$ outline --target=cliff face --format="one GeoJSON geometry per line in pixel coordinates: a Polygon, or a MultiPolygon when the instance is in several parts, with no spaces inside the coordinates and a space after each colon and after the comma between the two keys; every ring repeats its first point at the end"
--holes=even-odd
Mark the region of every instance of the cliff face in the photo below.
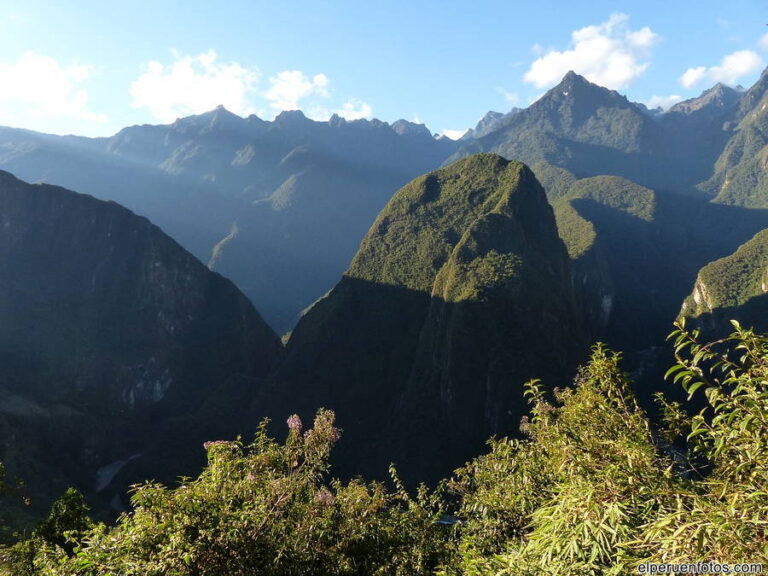
{"type": "Polygon", "coordinates": [[[342,471],[384,476],[388,462],[397,461],[408,477],[433,478],[450,470],[479,449],[490,434],[515,433],[524,409],[522,382],[537,376],[564,383],[586,346],[565,248],[557,233],[553,213],[538,182],[528,168],[490,153],[466,158],[446,168],[418,178],[398,191],[373,225],[343,280],[304,315],[289,341],[286,360],[273,382],[285,406],[298,404],[306,414],[321,405],[335,409],[348,437],[340,444],[342,471]]]}
{"type": "Polygon", "coordinates": [[[760,332],[768,331],[768,230],[763,230],[738,248],[734,253],[710,263],[700,270],[689,296],[684,300],[680,313],[692,325],[700,329],[709,337],[721,337],[733,330],[729,320],[736,319],[746,327],[753,327],[760,332]]]}
{"type": "MultiPolygon", "coordinates": [[[[155,226],[118,205],[51,186],[27,184],[0,171],[0,415],[5,433],[0,458],[36,490],[52,480],[73,483],[86,491],[94,489],[98,468],[141,453],[129,464],[136,469],[153,469],[146,477],[171,477],[188,471],[201,455],[164,463],[158,454],[176,440],[186,436],[183,423],[205,405],[218,401],[217,391],[223,388],[248,396],[255,394],[258,380],[273,368],[282,353],[279,340],[233,283],[210,271],[155,226]],[[53,480],[37,474],[50,467],[64,471],[53,480]]],[[[210,419],[202,419],[199,428],[204,432],[210,419]]]]}

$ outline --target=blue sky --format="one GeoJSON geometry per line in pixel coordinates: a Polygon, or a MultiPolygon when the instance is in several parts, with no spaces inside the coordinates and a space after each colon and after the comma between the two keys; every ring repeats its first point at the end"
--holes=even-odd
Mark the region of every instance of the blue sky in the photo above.
{"type": "Polygon", "coordinates": [[[163,1],[147,2],[0,0],[0,124],[47,132],[105,136],[131,124],[172,122],[176,117],[202,112],[221,104],[241,115],[254,113],[268,120],[281,110],[299,108],[317,120],[336,112],[349,118],[376,117],[389,122],[402,118],[425,123],[434,132],[456,134],[474,125],[488,110],[506,111],[514,106],[527,106],[570,69],[641,102],[664,105],[696,95],[718,81],[749,87],[768,64],[768,3],[763,0],[606,2],[601,0],[560,2],[552,1],[391,1],[374,3],[345,1],[163,1]]]}

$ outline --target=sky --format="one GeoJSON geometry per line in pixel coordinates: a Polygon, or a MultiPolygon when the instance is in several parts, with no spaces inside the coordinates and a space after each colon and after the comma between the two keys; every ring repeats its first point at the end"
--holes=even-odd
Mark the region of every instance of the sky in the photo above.
{"type": "Polygon", "coordinates": [[[0,124],[50,133],[107,136],[134,124],[163,124],[222,105],[243,117],[253,113],[269,121],[282,110],[300,109],[312,119],[327,120],[334,112],[348,119],[375,117],[390,123],[400,118],[425,124],[434,132],[456,138],[488,112],[528,106],[572,70],[637,102],[667,108],[675,102],[696,96],[718,82],[749,87],[768,64],[768,3],[764,0],[656,0],[632,1],[476,0],[472,3],[451,0],[363,1],[162,0],[125,2],[81,0],[0,0],[0,124]]]}

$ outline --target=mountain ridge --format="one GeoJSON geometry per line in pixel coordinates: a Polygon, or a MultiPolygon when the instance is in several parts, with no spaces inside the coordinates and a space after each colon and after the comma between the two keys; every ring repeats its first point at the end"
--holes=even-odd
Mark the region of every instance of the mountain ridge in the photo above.
{"type": "Polygon", "coordinates": [[[232,279],[260,309],[270,323],[281,331],[291,328],[299,312],[330,287],[349,262],[365,230],[393,191],[419,174],[437,166],[456,145],[450,140],[433,138],[424,126],[401,120],[391,125],[374,119],[347,121],[337,116],[326,122],[315,122],[298,111],[281,113],[273,122],[254,117],[242,118],[221,107],[202,114],[179,119],[170,125],[126,127],[110,138],[90,139],[56,138],[10,129],[0,129],[0,165],[31,181],[50,181],[120,203],[152,219],[202,261],[211,261],[213,249],[217,250],[217,269],[232,279]],[[269,203],[262,200],[284,192],[292,188],[292,202],[269,203]],[[240,230],[237,237],[222,245],[234,225],[240,230]]]}
{"type": "Polygon", "coordinates": [[[432,478],[460,454],[478,446],[488,434],[515,428],[522,400],[521,380],[536,376],[536,368],[565,377],[580,352],[581,327],[565,249],[556,232],[553,213],[538,182],[527,167],[492,154],[467,157],[446,168],[418,177],[397,192],[374,222],[345,275],[335,288],[305,313],[288,341],[285,359],[265,393],[281,396],[270,412],[277,414],[292,405],[309,414],[321,402],[336,407],[340,425],[355,439],[340,447],[344,473],[365,471],[381,478],[389,461],[396,459],[406,477],[432,478]],[[546,351],[547,328],[535,327],[533,317],[547,306],[552,310],[537,319],[574,346],[552,343],[559,353],[541,353],[548,361],[534,359],[533,353],[516,356],[509,349],[518,336],[515,328],[529,327],[526,337],[546,351]],[[428,462],[422,457],[429,452],[446,455],[428,462]],[[461,419],[452,417],[460,406],[467,409],[461,419]],[[405,436],[415,439],[410,449],[404,450],[405,436]],[[488,390],[476,385],[487,374],[488,390]],[[526,307],[521,303],[535,294],[526,307]],[[468,353],[475,345],[477,355],[468,353]],[[305,380],[311,373],[311,387],[305,380]]]}

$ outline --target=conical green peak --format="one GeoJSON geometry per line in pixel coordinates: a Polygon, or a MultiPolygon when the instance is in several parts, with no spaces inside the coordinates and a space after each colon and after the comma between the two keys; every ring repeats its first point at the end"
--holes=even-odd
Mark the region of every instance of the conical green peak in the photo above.
{"type": "Polygon", "coordinates": [[[542,189],[529,169],[521,163],[508,161],[495,154],[480,154],[462,159],[447,167],[417,178],[397,192],[379,216],[363,242],[347,274],[351,277],[427,292],[431,291],[435,275],[448,259],[456,244],[468,228],[478,219],[493,212],[520,219],[533,234],[544,226],[556,240],[554,220],[542,189]]]}

